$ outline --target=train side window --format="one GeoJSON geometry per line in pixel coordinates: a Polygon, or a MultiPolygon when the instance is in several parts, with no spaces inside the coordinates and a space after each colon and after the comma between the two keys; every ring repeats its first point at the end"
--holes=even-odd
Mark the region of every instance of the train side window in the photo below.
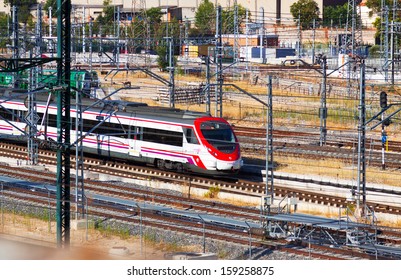
{"type": "Polygon", "coordinates": [[[131,139],[139,140],[140,137],[138,133],[139,129],[139,127],[131,126],[129,126],[128,138],[131,139]]]}
{"type": "Polygon", "coordinates": [[[25,111],[17,110],[15,112],[17,116],[17,121],[19,122],[24,119],[24,115],[25,111]]]}
{"type": "Polygon", "coordinates": [[[193,130],[194,129],[188,128],[184,128],[184,131],[187,142],[191,144],[199,144],[198,139],[197,139],[195,134],[193,130]]]}
{"type": "Polygon", "coordinates": [[[136,140],[143,140],[143,127],[136,127],[136,133],[137,137],[136,140]]]}
{"type": "Polygon", "coordinates": [[[157,129],[147,128],[143,128],[143,141],[176,146],[182,146],[183,138],[183,134],[179,132],[157,129]]]}
{"type": "Polygon", "coordinates": [[[108,120],[102,123],[100,119],[98,120],[89,120],[85,119],[84,122],[84,131],[88,132],[92,130],[95,126],[97,126],[95,130],[92,131],[92,133],[109,136],[111,136],[123,138],[127,138],[129,134],[129,126],[120,123],[116,123],[110,122],[108,120]],[[100,125],[98,124],[101,123],[100,125]]]}
{"type": "Polygon", "coordinates": [[[48,114],[48,126],[53,127],[57,127],[57,116],[52,114],[48,114]]]}
{"type": "Polygon", "coordinates": [[[4,107],[0,106],[0,116],[7,120],[11,120],[12,119],[12,115],[10,111],[7,111],[4,107]]]}
{"type": "Polygon", "coordinates": [[[44,114],[43,113],[39,113],[39,111],[37,114],[39,118],[38,120],[38,124],[39,126],[42,122],[44,114]]]}

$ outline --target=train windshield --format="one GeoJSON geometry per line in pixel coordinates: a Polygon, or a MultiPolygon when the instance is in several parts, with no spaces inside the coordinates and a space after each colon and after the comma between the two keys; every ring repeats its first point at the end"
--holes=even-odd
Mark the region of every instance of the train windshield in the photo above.
{"type": "Polygon", "coordinates": [[[200,127],[202,134],[207,141],[214,147],[220,151],[224,153],[230,153],[234,152],[237,145],[235,137],[231,128],[228,124],[221,122],[203,122],[200,127]]]}

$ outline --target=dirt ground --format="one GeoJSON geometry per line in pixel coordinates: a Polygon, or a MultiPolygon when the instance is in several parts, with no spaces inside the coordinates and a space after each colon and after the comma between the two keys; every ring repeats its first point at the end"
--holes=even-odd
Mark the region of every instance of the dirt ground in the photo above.
{"type": "MultiPolygon", "coordinates": [[[[54,221],[51,224],[51,229],[49,233],[49,222],[29,217],[24,217],[6,213],[2,213],[0,217],[0,249],[0,259],[7,260],[125,260],[161,260],[165,259],[165,254],[171,252],[171,248],[164,244],[150,244],[138,236],[132,237],[121,237],[99,232],[93,229],[89,229],[88,232],[84,229],[77,230],[71,229],[70,234],[70,249],[57,249],[56,225],[54,221]]],[[[189,248],[179,248],[183,250],[192,250],[189,248]]]]}

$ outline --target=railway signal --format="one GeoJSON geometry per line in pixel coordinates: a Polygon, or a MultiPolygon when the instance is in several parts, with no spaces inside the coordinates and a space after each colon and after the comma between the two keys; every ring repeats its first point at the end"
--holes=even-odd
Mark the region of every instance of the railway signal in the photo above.
{"type": "Polygon", "coordinates": [[[386,108],[387,106],[387,93],[383,91],[381,92],[380,93],[380,107],[382,108],[386,108]]]}
{"type": "MultiPolygon", "coordinates": [[[[385,131],[385,126],[387,126],[390,124],[390,120],[388,119],[385,121],[384,111],[381,115],[382,125],[382,132],[381,130],[382,138],[382,169],[385,170],[385,145],[387,141],[387,135],[385,131]]],[[[387,93],[383,91],[381,91],[380,94],[380,107],[383,109],[387,107],[388,106],[387,99],[387,93]]]]}

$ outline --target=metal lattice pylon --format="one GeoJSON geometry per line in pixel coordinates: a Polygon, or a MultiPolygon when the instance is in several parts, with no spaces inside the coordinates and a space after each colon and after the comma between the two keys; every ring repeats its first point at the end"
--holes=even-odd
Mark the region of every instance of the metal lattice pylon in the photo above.
{"type": "Polygon", "coordinates": [[[132,7],[133,11],[132,20],[132,33],[133,43],[138,47],[144,47],[145,53],[143,57],[145,62],[146,67],[150,62],[150,58],[149,53],[151,41],[150,38],[150,26],[148,18],[146,12],[146,0],[132,0],[132,7]]]}
{"type": "Polygon", "coordinates": [[[347,88],[348,96],[351,96],[352,89],[355,85],[351,82],[356,80],[358,75],[356,71],[351,71],[355,66],[353,59],[356,54],[357,56],[357,48],[362,45],[362,32],[361,11],[360,6],[361,0],[348,0],[348,6],[347,19],[346,26],[341,48],[343,53],[349,55],[350,59],[346,66],[347,72],[347,88]]]}
{"type": "Polygon", "coordinates": [[[239,62],[239,54],[240,50],[239,39],[239,12],[237,2],[236,0],[234,2],[234,45],[233,52],[234,62],[239,62]]]}
{"type": "MultiPolygon", "coordinates": [[[[28,158],[29,164],[34,165],[38,165],[38,145],[36,140],[37,128],[37,123],[39,119],[37,114],[36,101],[36,93],[32,92],[33,93],[28,95],[28,111],[27,120],[30,124],[29,127],[28,148],[27,146],[28,154],[28,158]]],[[[42,42],[42,7],[40,3],[37,8],[37,19],[35,31],[35,47],[34,56],[37,58],[41,56],[42,52],[41,48],[42,42]]],[[[30,85],[29,87],[30,91],[34,91],[38,87],[39,77],[42,67],[43,66],[37,66],[30,69],[30,85]]]]}
{"type": "Polygon", "coordinates": [[[383,69],[385,76],[385,80],[387,83],[388,79],[388,75],[389,67],[390,62],[389,57],[390,50],[389,45],[389,9],[384,0],[382,0],[381,7],[381,45],[380,43],[381,50],[380,48],[381,55],[383,62],[383,69]]]}
{"type": "Polygon", "coordinates": [[[57,190],[57,243],[58,247],[68,248],[70,244],[70,178],[70,158],[71,154],[70,139],[70,107],[71,87],[69,82],[71,70],[71,0],[57,0],[58,13],[57,22],[57,74],[58,84],[62,89],[57,91],[57,128],[58,132],[57,139],[57,176],[56,180],[57,190]]]}
{"type": "Polygon", "coordinates": [[[348,0],[348,7],[345,37],[345,40],[343,40],[343,47],[347,53],[355,54],[356,48],[362,45],[362,31],[361,12],[361,8],[360,6],[361,0],[348,0]],[[351,36],[347,35],[350,34],[351,36]]]}

